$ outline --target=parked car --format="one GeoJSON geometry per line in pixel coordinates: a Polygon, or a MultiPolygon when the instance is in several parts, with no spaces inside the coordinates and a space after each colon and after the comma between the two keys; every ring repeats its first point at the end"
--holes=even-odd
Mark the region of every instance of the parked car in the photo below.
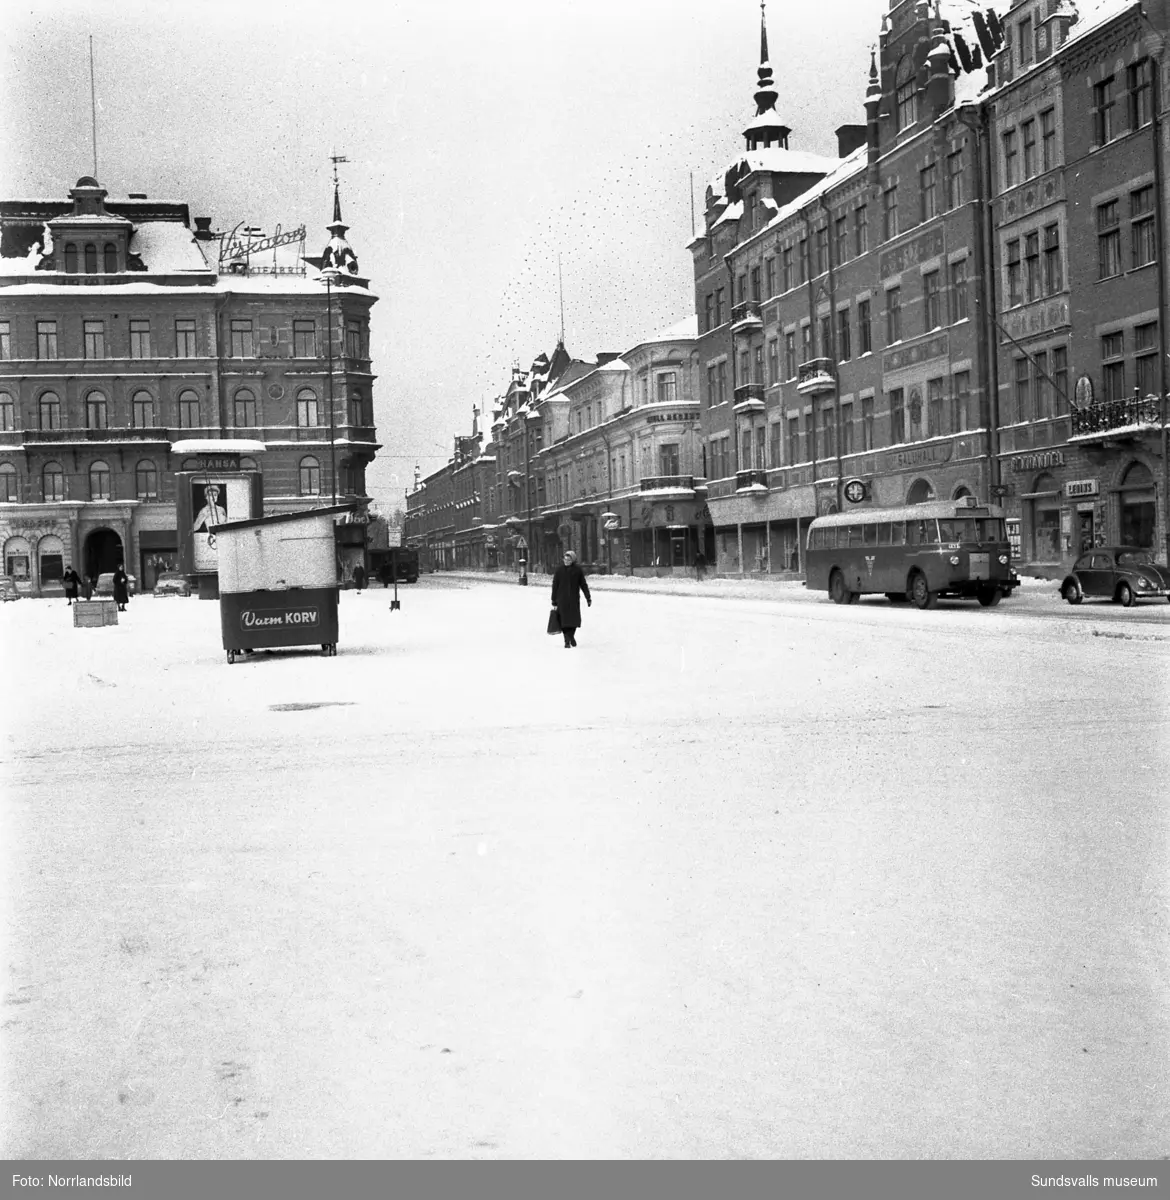
{"type": "MultiPolygon", "coordinates": [[[[103,596],[113,596],[113,571],[99,575],[94,595],[103,596]]],[[[136,594],[136,577],[128,574],[128,593],[132,595],[136,594]]]]}
{"type": "Polygon", "coordinates": [[[181,596],[190,596],[191,590],[189,582],[186,576],[178,572],[163,572],[158,576],[153,589],[153,595],[158,596],[174,595],[181,596]]]}
{"type": "Polygon", "coordinates": [[[1124,546],[1097,547],[1081,555],[1061,584],[1060,594],[1069,604],[1080,604],[1084,598],[1103,598],[1129,606],[1141,599],[1170,598],[1170,569],[1157,563],[1149,550],[1124,546]]]}
{"type": "Polygon", "coordinates": [[[21,596],[16,587],[15,580],[8,576],[0,576],[0,599],[4,602],[12,600],[19,600],[21,596]]]}

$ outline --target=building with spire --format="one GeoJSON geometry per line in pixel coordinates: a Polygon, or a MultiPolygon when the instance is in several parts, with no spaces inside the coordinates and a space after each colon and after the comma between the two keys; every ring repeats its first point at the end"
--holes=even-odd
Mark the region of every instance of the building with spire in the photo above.
{"type": "MultiPolygon", "coordinates": [[[[207,557],[206,533],[192,532],[208,486],[218,487],[218,508],[231,518],[366,498],[365,471],[379,449],[374,426],[368,315],[376,300],[346,237],[336,185],[328,240],[320,257],[305,257],[305,229],[270,236],[241,222],[229,233],[213,234],[209,217],[191,220],[188,205],[135,194],[115,199],[92,177],[81,177],[66,199],[0,200],[0,539],[5,571],[27,595],[59,594],[65,566],[88,576],[108,572],[121,562],[144,590],[166,569],[214,580],[214,556],[207,557]]],[[[360,530],[351,530],[340,541],[343,561],[361,556],[360,530]]]]}

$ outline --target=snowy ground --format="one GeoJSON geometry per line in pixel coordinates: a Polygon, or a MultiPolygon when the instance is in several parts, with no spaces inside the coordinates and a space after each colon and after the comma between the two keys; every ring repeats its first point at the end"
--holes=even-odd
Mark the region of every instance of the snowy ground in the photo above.
{"type": "Polygon", "coordinates": [[[3,816],[5,931],[3,1154],[8,1157],[1157,1157],[1170,1151],[1170,942],[1167,913],[1170,607],[1064,606],[1051,584],[1033,585],[995,611],[955,602],[928,613],[875,600],[841,609],[792,585],[600,579],[575,651],[544,635],[548,581],[529,587],[437,576],[400,590],[400,613],[381,589],[343,596],[339,657],[283,652],[227,666],[214,602],[137,598],[115,629],[73,630],[64,602],[23,601],[0,608],[6,664],[3,816]]]}

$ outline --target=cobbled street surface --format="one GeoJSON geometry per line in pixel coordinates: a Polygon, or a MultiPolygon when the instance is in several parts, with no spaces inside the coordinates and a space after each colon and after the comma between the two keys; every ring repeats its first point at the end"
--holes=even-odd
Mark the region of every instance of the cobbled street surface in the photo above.
{"type": "Polygon", "coordinates": [[[4,1100],[0,1149],[11,1158],[1156,1157],[1170,1153],[1170,838],[1170,605],[1066,607],[1051,584],[1032,584],[994,611],[958,601],[928,612],[875,600],[840,608],[791,584],[598,580],[575,651],[544,635],[549,585],[427,575],[391,613],[387,591],[342,594],[339,657],[284,651],[226,664],[215,602],[136,597],[116,628],[74,629],[63,600],[3,605],[4,1100]]]}

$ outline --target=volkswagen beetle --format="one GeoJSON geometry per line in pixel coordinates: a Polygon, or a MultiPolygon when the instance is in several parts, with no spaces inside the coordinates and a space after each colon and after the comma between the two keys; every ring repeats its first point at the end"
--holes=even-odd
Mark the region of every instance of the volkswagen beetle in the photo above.
{"type": "Polygon", "coordinates": [[[1068,603],[1076,605],[1086,598],[1103,598],[1131,607],[1137,600],[1170,598],[1170,570],[1156,562],[1151,550],[1123,546],[1095,547],[1081,555],[1061,584],[1060,594],[1068,603]]]}

